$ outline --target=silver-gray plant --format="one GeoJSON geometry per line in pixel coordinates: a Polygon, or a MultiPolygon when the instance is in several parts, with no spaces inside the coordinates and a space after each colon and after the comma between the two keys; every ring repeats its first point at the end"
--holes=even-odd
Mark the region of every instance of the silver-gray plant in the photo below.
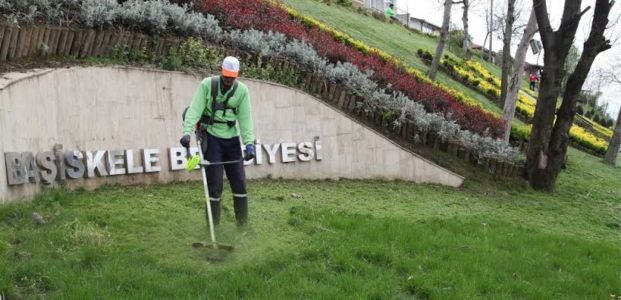
{"type": "Polygon", "coordinates": [[[112,24],[117,19],[119,11],[119,6],[117,0],[83,0],[81,4],[81,19],[87,26],[92,27],[103,26],[112,24]]]}

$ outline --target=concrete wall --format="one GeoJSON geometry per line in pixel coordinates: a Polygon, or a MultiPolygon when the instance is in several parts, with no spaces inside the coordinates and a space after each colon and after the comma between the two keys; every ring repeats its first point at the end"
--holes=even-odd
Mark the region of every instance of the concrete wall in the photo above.
{"type": "MultiPolygon", "coordinates": [[[[152,148],[160,149],[161,171],[155,173],[74,179],[65,181],[71,187],[93,188],[102,184],[118,184],[159,183],[200,178],[199,172],[170,171],[167,152],[169,147],[177,147],[181,132],[181,113],[190,102],[200,78],[176,72],[127,68],[75,67],[71,68],[7,74],[0,81],[0,202],[29,198],[43,188],[43,184],[30,183],[8,186],[4,152],[34,152],[51,151],[55,145],[62,145],[63,149],[84,151],[152,148]]],[[[375,178],[394,179],[457,186],[461,185],[463,178],[401,148],[389,140],[307,94],[287,87],[259,81],[242,79],[250,87],[257,138],[264,144],[312,142],[318,136],[322,146],[322,159],[318,161],[281,163],[280,154],[277,162],[269,164],[263,149],[263,164],[246,166],[248,177],[257,178],[268,176],[301,179],[375,178]]]]}

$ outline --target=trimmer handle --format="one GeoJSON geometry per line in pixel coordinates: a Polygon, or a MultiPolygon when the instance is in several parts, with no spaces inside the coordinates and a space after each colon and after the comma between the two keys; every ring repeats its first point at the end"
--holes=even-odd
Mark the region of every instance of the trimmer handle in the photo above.
{"type": "Polygon", "coordinates": [[[242,159],[232,161],[218,162],[212,162],[205,160],[199,164],[206,167],[211,166],[228,165],[232,164],[236,164],[244,161],[243,157],[242,159]]]}

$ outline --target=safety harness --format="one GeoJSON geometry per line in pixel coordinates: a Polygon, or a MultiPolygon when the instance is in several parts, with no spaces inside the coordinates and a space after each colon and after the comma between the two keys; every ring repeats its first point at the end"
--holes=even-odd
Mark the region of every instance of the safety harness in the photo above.
{"type": "Polygon", "coordinates": [[[218,76],[214,76],[209,79],[211,79],[211,96],[212,100],[211,111],[211,116],[207,115],[203,115],[200,120],[201,128],[205,130],[208,125],[212,125],[215,123],[220,123],[227,124],[230,128],[236,126],[236,121],[221,121],[215,120],[215,113],[218,109],[223,111],[222,117],[224,118],[226,114],[227,109],[232,109],[234,114],[237,114],[237,108],[228,106],[229,99],[235,94],[238,84],[236,80],[223,102],[218,103],[216,99],[219,91],[218,84],[219,78],[218,76]]]}

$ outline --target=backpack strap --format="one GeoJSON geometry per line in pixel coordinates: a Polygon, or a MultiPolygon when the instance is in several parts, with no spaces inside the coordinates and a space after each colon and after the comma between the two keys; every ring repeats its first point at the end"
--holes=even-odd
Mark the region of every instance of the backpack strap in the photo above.
{"type": "Polygon", "coordinates": [[[211,86],[210,90],[212,99],[211,112],[211,119],[213,122],[215,116],[216,106],[218,91],[218,84],[219,76],[212,76],[211,79],[211,86]]]}
{"type": "MultiPolygon", "coordinates": [[[[230,99],[235,93],[238,85],[237,81],[235,81],[225,100],[223,104],[223,118],[226,114],[226,109],[229,108],[228,103],[230,99]]],[[[236,108],[230,108],[233,109],[235,114],[236,114],[236,108]]]]}
{"type": "Polygon", "coordinates": [[[222,117],[225,117],[227,108],[229,108],[233,110],[236,115],[237,111],[236,108],[229,107],[228,104],[229,101],[235,93],[238,86],[238,82],[236,80],[234,83],[226,97],[223,103],[217,103],[217,97],[219,90],[219,84],[220,76],[212,76],[211,79],[211,98],[212,96],[211,114],[210,119],[208,124],[219,123],[227,123],[229,127],[235,126],[235,121],[215,121],[215,112],[218,110],[223,110],[222,117]]]}

